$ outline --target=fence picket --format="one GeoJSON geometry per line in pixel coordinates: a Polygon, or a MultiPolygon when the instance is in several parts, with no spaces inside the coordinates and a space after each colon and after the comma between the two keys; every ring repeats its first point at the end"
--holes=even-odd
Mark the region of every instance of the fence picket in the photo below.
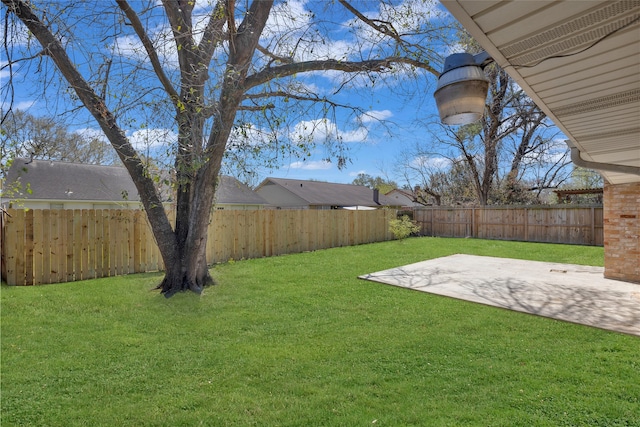
{"type": "Polygon", "coordinates": [[[7,263],[6,262],[7,273],[7,283],[12,283],[8,281],[12,279],[15,283],[24,284],[24,272],[23,267],[24,263],[22,255],[20,251],[23,250],[24,244],[24,240],[21,234],[23,232],[24,216],[24,211],[20,212],[10,212],[9,223],[13,225],[12,229],[9,232],[5,233],[6,237],[7,263]]]}
{"type": "Polygon", "coordinates": [[[28,210],[30,211],[25,212],[25,285],[34,285],[34,265],[33,261],[34,251],[34,240],[33,217],[33,210],[28,210]]]}
{"type": "Polygon", "coordinates": [[[44,250],[43,245],[43,210],[33,210],[33,236],[34,240],[33,245],[34,250],[33,265],[33,284],[40,284],[44,283],[44,278],[43,255],[44,250]]]}
{"type": "MultiPolygon", "coordinates": [[[[70,282],[75,280],[74,257],[74,210],[64,210],[64,220],[66,224],[66,235],[65,258],[65,265],[66,276],[65,281],[70,282]]],[[[36,211],[42,212],[40,210],[36,211]]]]}

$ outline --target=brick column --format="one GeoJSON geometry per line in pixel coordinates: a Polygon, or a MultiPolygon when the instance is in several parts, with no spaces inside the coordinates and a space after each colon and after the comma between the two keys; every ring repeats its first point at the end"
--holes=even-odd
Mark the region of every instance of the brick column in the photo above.
{"type": "Polygon", "coordinates": [[[605,183],[604,190],[603,210],[604,214],[604,261],[605,269],[604,276],[607,278],[640,283],[640,182],[624,184],[609,184],[605,183]]]}

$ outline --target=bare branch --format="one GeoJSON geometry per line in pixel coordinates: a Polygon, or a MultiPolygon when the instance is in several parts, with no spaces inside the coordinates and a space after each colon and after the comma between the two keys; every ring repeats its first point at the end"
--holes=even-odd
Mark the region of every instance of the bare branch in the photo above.
{"type": "Polygon", "coordinates": [[[250,111],[254,112],[263,111],[269,109],[274,109],[275,105],[271,103],[264,105],[248,106],[244,106],[242,105],[238,107],[238,110],[243,111],[250,111]]]}
{"type": "MultiPolygon", "coordinates": [[[[190,63],[190,59],[189,55],[193,52],[194,44],[193,38],[191,32],[192,27],[190,11],[192,7],[188,9],[184,9],[167,0],[162,0],[163,5],[168,19],[172,29],[173,34],[176,45],[180,70],[191,70],[190,63]]],[[[178,0],[181,4],[183,0],[178,0]]]]}
{"type": "Polygon", "coordinates": [[[245,88],[248,89],[267,82],[273,79],[289,76],[300,73],[315,71],[337,70],[351,73],[358,72],[382,72],[393,67],[394,64],[407,64],[425,70],[438,77],[440,73],[427,63],[414,60],[410,58],[395,56],[386,58],[362,61],[341,61],[333,59],[309,61],[293,63],[265,69],[248,77],[245,82],[245,88]]]}
{"type": "MultiPolygon", "coordinates": [[[[223,28],[226,21],[224,16],[229,15],[228,11],[231,10],[231,14],[233,14],[233,9],[227,9],[223,1],[219,1],[214,8],[203,34],[203,36],[199,45],[199,49],[202,64],[201,73],[208,74],[208,66],[215,50],[222,42],[225,36],[223,28]]],[[[203,81],[205,76],[200,76],[200,80],[203,81]]]]}
{"type": "MultiPolygon", "coordinates": [[[[335,108],[343,108],[361,112],[363,111],[362,109],[349,105],[337,103],[327,98],[311,94],[307,95],[294,94],[289,92],[281,91],[277,91],[273,92],[264,92],[256,94],[245,94],[244,99],[247,100],[253,100],[274,97],[288,98],[300,101],[320,102],[335,108]]],[[[256,111],[253,107],[241,106],[240,108],[244,110],[256,111]]],[[[259,107],[257,111],[262,110],[259,107]]],[[[272,105],[271,103],[266,105],[272,105]]]]}
{"type": "Polygon", "coordinates": [[[408,47],[412,47],[418,51],[423,51],[424,47],[417,44],[411,43],[401,37],[402,36],[395,28],[391,22],[377,19],[372,19],[368,18],[347,1],[345,0],[338,0],[341,4],[363,22],[367,25],[384,35],[394,40],[405,52],[409,52],[408,47]]]}
{"type": "Polygon", "coordinates": [[[276,55],[264,47],[258,44],[257,49],[260,52],[273,60],[270,63],[276,62],[289,64],[293,63],[293,58],[289,57],[285,57],[276,55]]]}
{"type": "Polygon", "coordinates": [[[393,26],[393,24],[389,22],[375,19],[370,19],[365,16],[359,11],[349,3],[345,0],[339,0],[339,2],[359,19],[363,22],[377,31],[392,38],[401,44],[404,44],[405,42],[400,36],[393,26]]]}
{"type": "Polygon", "coordinates": [[[271,97],[281,97],[288,98],[305,101],[315,101],[313,102],[322,101],[328,101],[324,98],[321,98],[317,96],[307,96],[295,94],[283,91],[277,91],[273,92],[264,92],[256,94],[245,94],[244,99],[252,100],[253,99],[259,99],[271,97]]]}
{"type": "Polygon", "coordinates": [[[235,20],[235,0],[226,0],[226,5],[227,15],[226,13],[230,48],[231,50],[235,51],[235,38],[237,34],[235,20]]]}
{"type": "Polygon", "coordinates": [[[116,0],[116,2],[121,9],[126,15],[139,38],[143,44],[153,68],[164,88],[174,103],[178,100],[179,96],[176,90],[173,86],[170,80],[163,70],[158,56],[152,42],[148,36],[137,14],[130,6],[126,0],[116,0]]]}

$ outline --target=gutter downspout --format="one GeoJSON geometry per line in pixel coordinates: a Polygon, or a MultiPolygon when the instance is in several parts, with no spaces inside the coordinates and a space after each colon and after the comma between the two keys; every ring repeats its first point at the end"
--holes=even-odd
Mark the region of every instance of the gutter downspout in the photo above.
{"type": "Polygon", "coordinates": [[[571,153],[571,159],[574,164],[578,166],[590,169],[607,171],[627,174],[640,175],[640,167],[625,165],[607,163],[603,163],[588,161],[583,159],[578,148],[574,146],[570,140],[565,140],[570,149],[571,153]]]}

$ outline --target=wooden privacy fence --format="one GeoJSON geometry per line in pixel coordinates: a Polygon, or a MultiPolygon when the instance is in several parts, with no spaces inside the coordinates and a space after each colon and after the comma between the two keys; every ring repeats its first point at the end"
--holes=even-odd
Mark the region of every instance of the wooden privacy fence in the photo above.
{"type": "Polygon", "coordinates": [[[603,207],[568,206],[488,207],[453,208],[441,207],[415,208],[413,217],[421,227],[421,234],[427,236],[454,237],[470,237],[488,239],[573,244],[602,246],[604,241],[603,234],[603,207]]]}
{"type": "MultiPolygon", "coordinates": [[[[21,210],[9,209],[3,217],[1,227],[2,277],[9,285],[34,285],[66,282],[133,273],[162,270],[164,266],[143,210],[21,210]]],[[[395,210],[356,211],[342,210],[270,210],[236,211],[214,211],[210,222],[207,254],[209,263],[222,262],[232,259],[254,258],[389,240],[393,237],[388,230],[388,220],[395,218],[395,210]]]]}

